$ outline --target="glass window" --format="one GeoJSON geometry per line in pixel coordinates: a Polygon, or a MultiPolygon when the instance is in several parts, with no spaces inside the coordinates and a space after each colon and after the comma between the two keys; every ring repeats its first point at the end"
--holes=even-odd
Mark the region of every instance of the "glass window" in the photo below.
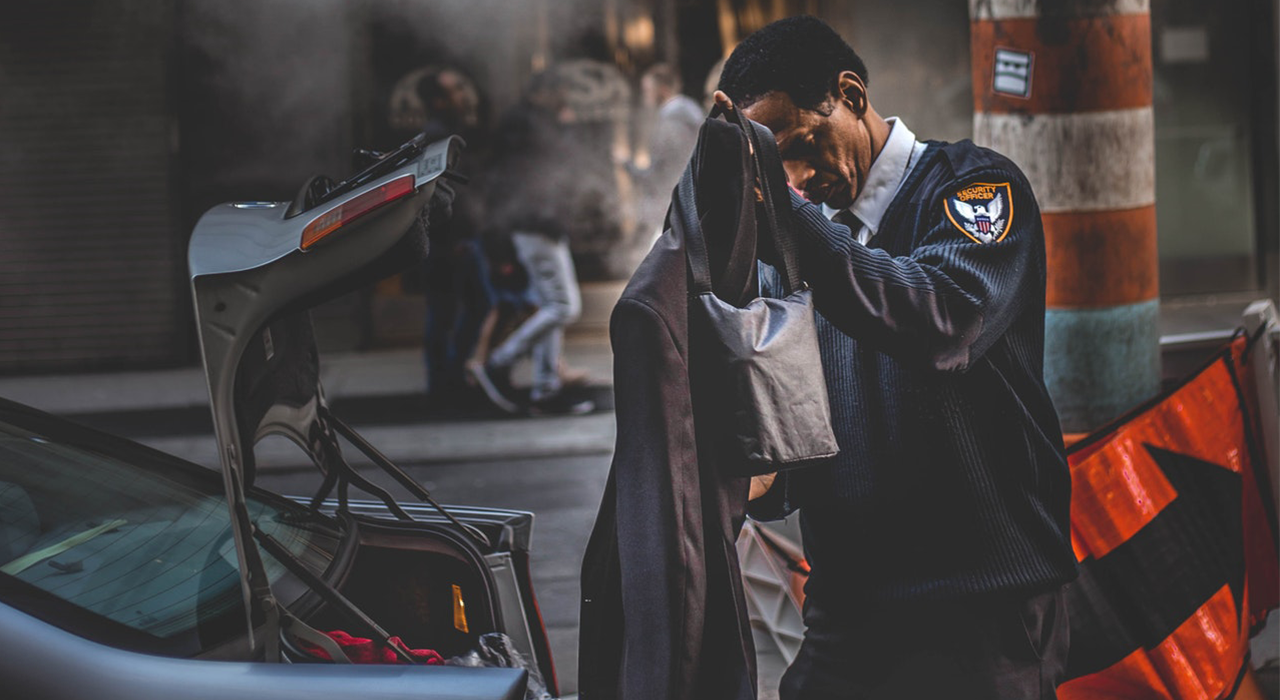
{"type": "MultiPolygon", "coordinates": [[[[199,629],[228,616],[243,616],[240,582],[227,505],[216,479],[200,480],[176,470],[146,468],[33,433],[0,420],[0,574],[22,580],[81,609],[159,639],[177,640],[183,636],[200,637],[199,629]]],[[[314,571],[324,572],[338,547],[338,534],[320,522],[251,498],[248,511],[259,528],[277,539],[314,571]]],[[[262,553],[272,583],[288,576],[284,566],[262,553]]]]}
{"type": "Polygon", "coordinates": [[[1251,33],[1243,30],[1252,23],[1249,4],[1240,2],[1220,3],[1208,12],[1204,4],[1187,0],[1153,0],[1151,6],[1156,157],[1157,211],[1162,295],[1253,290],[1259,288],[1254,190],[1253,101],[1262,81],[1270,80],[1265,67],[1252,60],[1251,33]]]}

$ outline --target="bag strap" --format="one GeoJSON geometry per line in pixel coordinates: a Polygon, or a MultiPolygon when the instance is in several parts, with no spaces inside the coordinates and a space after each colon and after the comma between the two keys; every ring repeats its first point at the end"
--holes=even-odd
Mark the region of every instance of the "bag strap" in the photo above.
{"type": "Polygon", "coordinates": [[[805,286],[800,273],[798,242],[789,186],[773,133],[765,127],[755,122],[747,120],[756,136],[755,142],[756,165],[762,181],[762,189],[765,194],[765,206],[770,222],[769,233],[782,268],[787,293],[794,293],[805,286]]]}
{"type": "Polygon", "coordinates": [[[798,246],[795,233],[794,220],[785,172],[773,133],[764,126],[745,117],[739,109],[723,110],[717,105],[712,109],[712,116],[723,115],[727,121],[740,127],[745,133],[752,150],[754,171],[759,177],[768,225],[766,233],[770,237],[781,264],[781,273],[788,294],[805,286],[799,273],[798,246]]]}
{"type": "Polygon", "coordinates": [[[689,214],[690,210],[696,212],[696,206],[693,202],[693,162],[691,159],[673,193],[671,216],[671,225],[678,230],[684,242],[691,279],[691,288],[690,293],[694,295],[711,293],[712,289],[706,243],[697,216],[689,214]]]}
{"type": "MultiPolygon", "coordinates": [[[[706,126],[701,132],[693,155],[673,192],[670,225],[676,227],[684,241],[691,278],[691,294],[714,294],[707,245],[697,208],[696,183],[706,150],[706,126]]],[[[740,209],[736,224],[738,228],[723,278],[730,281],[747,279],[756,256],[757,234],[758,229],[754,214],[753,164],[749,143],[745,137],[741,141],[740,155],[743,184],[740,209]]]]}

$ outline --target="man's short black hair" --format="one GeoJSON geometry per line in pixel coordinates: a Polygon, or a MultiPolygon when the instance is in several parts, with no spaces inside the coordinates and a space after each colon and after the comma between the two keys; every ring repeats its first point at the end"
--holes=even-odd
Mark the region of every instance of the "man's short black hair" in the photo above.
{"type": "Polygon", "coordinates": [[[837,74],[847,70],[856,73],[865,84],[868,79],[866,66],[854,50],[826,22],[811,16],[796,16],[776,21],[747,36],[734,50],[726,62],[718,85],[740,108],[749,106],[771,91],[785,92],[799,108],[819,111],[835,91],[837,74]]]}

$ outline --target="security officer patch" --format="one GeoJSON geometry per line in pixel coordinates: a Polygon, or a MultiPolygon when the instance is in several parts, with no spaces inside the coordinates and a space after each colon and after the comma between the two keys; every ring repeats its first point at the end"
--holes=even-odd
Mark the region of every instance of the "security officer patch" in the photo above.
{"type": "Polygon", "coordinates": [[[946,214],[953,225],[970,238],[979,243],[991,243],[1000,241],[1006,236],[1012,224],[1013,214],[1011,184],[1006,183],[973,183],[958,191],[945,200],[946,214]]]}

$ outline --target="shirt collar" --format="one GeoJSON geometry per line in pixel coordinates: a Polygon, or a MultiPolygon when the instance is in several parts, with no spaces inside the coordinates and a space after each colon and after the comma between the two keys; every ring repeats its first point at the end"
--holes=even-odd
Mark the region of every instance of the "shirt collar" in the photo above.
{"type": "Polygon", "coordinates": [[[914,133],[898,117],[891,117],[885,120],[891,125],[891,132],[882,150],[873,162],[862,190],[849,209],[873,235],[877,234],[880,223],[906,175],[916,140],[914,133]]]}

